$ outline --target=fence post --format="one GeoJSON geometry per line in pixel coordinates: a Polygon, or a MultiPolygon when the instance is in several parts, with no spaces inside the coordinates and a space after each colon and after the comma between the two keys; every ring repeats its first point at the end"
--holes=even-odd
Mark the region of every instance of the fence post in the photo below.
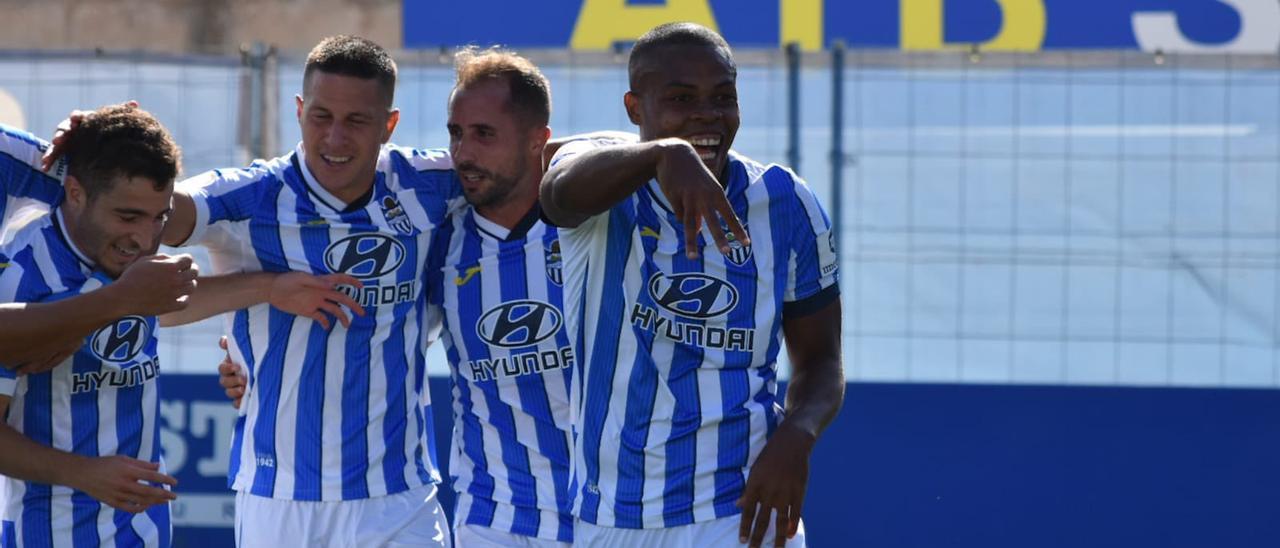
{"type": "Polygon", "coordinates": [[[844,146],[844,66],[846,46],[843,40],[837,40],[832,45],[832,87],[831,150],[829,159],[831,172],[831,194],[832,227],[835,243],[835,251],[839,257],[842,250],[843,200],[843,171],[846,161],[844,146]]]}
{"type": "Polygon", "coordinates": [[[798,174],[801,173],[800,164],[801,159],[800,152],[800,80],[799,76],[801,60],[801,50],[798,43],[793,42],[786,45],[788,119],[788,138],[787,161],[790,168],[798,174]]]}
{"type": "Polygon", "coordinates": [[[259,158],[268,158],[274,156],[276,151],[277,132],[275,128],[275,97],[278,87],[276,81],[276,53],[274,48],[260,42],[241,47],[241,63],[243,67],[239,98],[238,138],[244,158],[244,162],[259,158]]]}

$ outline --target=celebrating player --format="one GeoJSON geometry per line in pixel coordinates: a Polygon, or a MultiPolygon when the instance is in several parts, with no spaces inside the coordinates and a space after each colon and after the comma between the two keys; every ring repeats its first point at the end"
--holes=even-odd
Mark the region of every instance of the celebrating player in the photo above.
{"type": "Polygon", "coordinates": [[[396,66],[384,49],[363,38],[342,36],[325,39],[307,57],[302,94],[295,99],[303,140],[293,153],[245,169],[212,171],[179,184],[166,244],[205,245],[222,270],[344,273],[359,279],[364,287],[347,289],[368,314],[330,332],[310,318],[291,316],[261,305],[240,311],[229,321],[230,353],[247,367],[248,390],[234,434],[230,471],[232,486],[237,492],[236,533],[240,546],[321,545],[448,544],[448,529],[436,498],[436,473],[426,403],[423,331],[431,321],[425,317],[424,266],[435,227],[443,221],[451,200],[460,193],[447,153],[386,146],[400,116],[393,106],[396,66]]]}
{"type": "Polygon", "coordinates": [[[808,186],[785,167],[761,165],[730,150],[739,124],[735,63],[727,43],[713,31],[689,23],[656,27],[637,41],[629,59],[630,91],[623,96],[626,112],[640,130],[640,143],[598,136],[569,142],[557,152],[540,188],[545,215],[561,227],[567,324],[583,367],[575,379],[575,543],[587,546],[722,546],[739,541],[758,546],[771,527],[776,545],[804,543],[800,519],[811,447],[842,403],[844,383],[840,360],[840,313],[836,257],[828,219],[808,186]],[[776,397],[776,357],[785,339],[793,369],[784,413],[776,397]]]}
{"type": "MultiPolygon", "coordinates": [[[[468,206],[455,212],[440,229],[428,262],[430,317],[443,317],[443,338],[453,377],[454,432],[451,474],[458,499],[454,520],[454,541],[460,546],[556,546],[571,542],[573,521],[570,511],[569,468],[570,440],[568,398],[574,356],[563,323],[560,255],[556,229],[543,223],[537,203],[543,148],[549,136],[550,97],[548,81],[529,60],[507,51],[465,49],[456,55],[457,81],[449,103],[450,148],[468,206]]],[[[231,399],[244,394],[238,365],[224,361],[222,383],[231,399]]]]}

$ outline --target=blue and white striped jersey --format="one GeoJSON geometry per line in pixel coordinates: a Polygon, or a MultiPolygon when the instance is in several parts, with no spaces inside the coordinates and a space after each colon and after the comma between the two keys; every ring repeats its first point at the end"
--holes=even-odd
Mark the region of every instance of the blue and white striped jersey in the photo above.
{"type": "MultiPolygon", "coordinates": [[[[783,316],[810,312],[838,298],[837,265],[829,220],[809,187],[787,168],[763,165],[731,152],[727,197],[752,238],[750,247],[731,241],[732,252],[721,254],[705,226],[700,234],[698,259],[686,258],[682,224],[676,219],[656,181],[650,181],[627,199],[575,228],[560,229],[564,261],[567,323],[582,365],[575,382],[574,398],[576,516],[591,524],[623,528],[663,528],[710,520],[740,513],[736,506],[752,464],[782,416],[775,388],[783,316]]],[[[569,142],[557,154],[554,163],[569,161],[580,152],[619,141],[605,138],[569,142]]]]}
{"type": "Polygon", "coordinates": [[[300,146],[294,153],[244,169],[211,171],[179,184],[179,189],[193,196],[197,210],[196,228],[187,243],[207,246],[217,272],[245,271],[347,273],[363,281],[363,289],[346,288],[366,310],[366,316],[354,318],[350,329],[335,324],[328,332],[309,318],[292,316],[264,303],[235,313],[227,319],[232,357],[248,369],[248,387],[235,429],[229,473],[232,488],[259,496],[298,500],[353,500],[388,495],[438,481],[430,423],[424,352],[430,321],[426,316],[425,265],[434,229],[444,220],[451,205],[461,203],[460,189],[447,152],[383,146],[372,192],[353,204],[343,204],[320,186],[306,169],[300,146]]]}
{"type": "Polygon", "coordinates": [[[442,336],[453,377],[454,440],[450,471],[459,499],[455,523],[477,525],[545,539],[571,543],[573,519],[571,514],[569,396],[573,356],[562,312],[563,293],[559,244],[556,229],[543,224],[536,207],[509,235],[468,208],[453,215],[450,223],[440,229],[431,260],[432,279],[431,300],[441,311],[445,322],[442,336]]]}
{"type": "MultiPolygon", "coordinates": [[[[162,464],[158,424],[158,359],[155,317],[126,316],[94,332],[75,354],[49,372],[15,378],[13,372],[0,367],[0,395],[10,396],[7,424],[34,441],[67,452],[88,456],[122,455],[162,464]]],[[[167,504],[156,505],[136,515],[114,509],[73,488],[3,478],[0,500],[0,546],[168,546],[171,542],[170,510],[167,504]]],[[[96,272],[67,236],[59,213],[45,214],[21,228],[10,243],[0,247],[0,302],[35,302],[55,300],[91,291],[112,282],[106,275],[96,272]]]]}
{"type": "Polygon", "coordinates": [[[21,130],[0,124],[0,189],[4,191],[0,198],[0,230],[0,243],[7,241],[12,234],[12,217],[18,210],[32,210],[33,216],[49,211],[49,206],[60,202],[63,194],[62,179],[65,175],[65,156],[47,173],[40,170],[41,159],[49,144],[21,130]],[[38,206],[33,209],[26,206],[38,206]]]}

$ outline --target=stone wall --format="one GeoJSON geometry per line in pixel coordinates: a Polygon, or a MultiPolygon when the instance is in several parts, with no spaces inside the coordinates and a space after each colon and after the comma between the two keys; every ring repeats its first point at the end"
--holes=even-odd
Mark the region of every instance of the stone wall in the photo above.
{"type": "Polygon", "coordinates": [[[258,41],[274,45],[285,51],[306,52],[323,36],[342,33],[357,34],[368,37],[391,49],[402,47],[401,13],[403,0],[0,0],[0,49],[77,49],[142,50],[167,53],[225,53],[237,51],[242,44],[258,41]]]}

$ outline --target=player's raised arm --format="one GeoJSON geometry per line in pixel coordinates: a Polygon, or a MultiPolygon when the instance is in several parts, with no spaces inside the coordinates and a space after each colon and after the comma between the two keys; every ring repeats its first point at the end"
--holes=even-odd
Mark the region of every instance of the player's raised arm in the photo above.
{"type": "MultiPolygon", "coordinates": [[[[177,479],[159,472],[159,464],[122,456],[87,457],[55,449],[32,440],[4,422],[0,422],[0,466],[0,474],[16,479],[45,484],[62,485],[84,492],[96,499],[119,510],[134,513],[143,512],[152,505],[163,504],[176,499],[176,495],[158,484],[177,486],[177,479]]],[[[12,397],[13,378],[0,378],[0,417],[5,415],[12,397]]]]}
{"type": "Polygon", "coordinates": [[[562,146],[543,179],[541,187],[541,204],[546,216],[556,224],[565,227],[576,227],[589,218],[602,213],[628,197],[648,181],[656,178],[674,213],[684,226],[688,253],[691,258],[696,257],[698,232],[705,221],[720,250],[727,253],[729,249],[724,232],[725,224],[741,241],[749,243],[749,239],[726,198],[723,188],[701,159],[696,149],[684,139],[665,138],[635,143],[615,144],[582,150],[574,142],[562,146]]]}

